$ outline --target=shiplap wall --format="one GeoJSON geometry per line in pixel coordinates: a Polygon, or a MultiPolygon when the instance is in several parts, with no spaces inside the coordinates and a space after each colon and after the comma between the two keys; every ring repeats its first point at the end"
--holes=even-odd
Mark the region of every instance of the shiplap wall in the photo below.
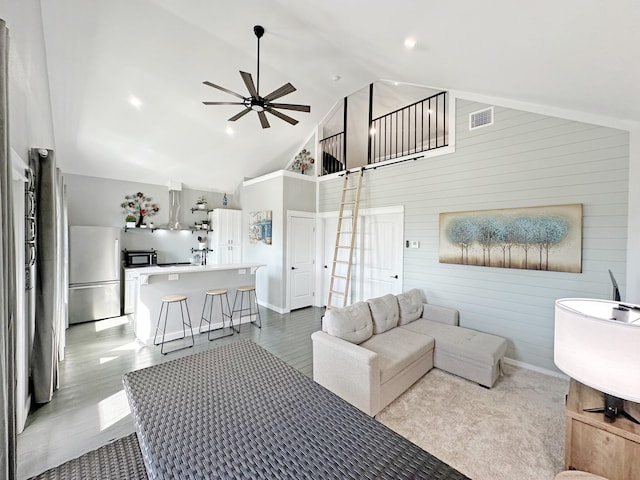
{"type": "MultiPolygon", "coordinates": [[[[451,154],[411,161],[367,171],[364,177],[361,208],[405,205],[405,240],[420,241],[420,249],[404,249],[404,289],[422,288],[430,302],[460,309],[462,326],[500,335],[508,339],[508,358],[549,370],[556,370],[553,359],[554,301],[559,298],[570,297],[611,298],[611,285],[607,269],[614,271],[624,295],[626,269],[627,211],[629,159],[629,132],[495,106],[495,124],[469,132],[467,115],[488,105],[457,99],[456,104],[456,152],[451,154]],[[438,260],[438,226],[440,213],[447,212],[583,203],[583,229],[582,274],[442,264],[438,260]]],[[[337,211],[342,179],[320,181],[319,211],[337,211]]]]}

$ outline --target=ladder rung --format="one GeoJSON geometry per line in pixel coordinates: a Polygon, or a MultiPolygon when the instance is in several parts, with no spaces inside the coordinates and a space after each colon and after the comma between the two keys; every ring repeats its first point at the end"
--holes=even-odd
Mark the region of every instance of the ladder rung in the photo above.
{"type": "Polygon", "coordinates": [[[346,187],[342,190],[356,190],[357,188],[357,186],[349,186],[351,187],[346,187]]]}
{"type": "Polygon", "coordinates": [[[350,263],[348,261],[338,260],[334,260],[333,263],[346,264],[350,263]]]}
{"type": "Polygon", "coordinates": [[[356,203],[355,201],[348,201],[344,202],[341,202],[341,205],[352,205],[356,203]]]}
{"type": "Polygon", "coordinates": [[[345,296],[345,294],[346,293],[342,292],[331,290],[330,293],[332,294],[336,294],[341,296],[345,296]]]}
{"type": "Polygon", "coordinates": [[[336,248],[349,249],[352,247],[349,245],[336,245],[336,248]]]}
{"type": "Polygon", "coordinates": [[[346,279],[347,277],[343,275],[339,275],[335,274],[331,276],[335,277],[333,278],[346,279]]]}

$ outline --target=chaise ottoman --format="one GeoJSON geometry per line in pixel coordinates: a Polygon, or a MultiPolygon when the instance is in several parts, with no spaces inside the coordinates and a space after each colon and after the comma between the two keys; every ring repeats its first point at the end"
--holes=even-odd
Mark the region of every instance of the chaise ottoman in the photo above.
{"type": "Polygon", "coordinates": [[[422,318],[398,327],[435,338],[434,363],[435,367],[470,380],[488,388],[492,387],[500,374],[501,362],[506,352],[507,343],[504,338],[490,334],[426,319],[422,318]]]}

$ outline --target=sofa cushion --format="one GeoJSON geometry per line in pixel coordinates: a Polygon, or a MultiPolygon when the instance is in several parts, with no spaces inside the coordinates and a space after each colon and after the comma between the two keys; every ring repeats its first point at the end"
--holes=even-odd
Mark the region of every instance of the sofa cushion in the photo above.
{"type": "Polygon", "coordinates": [[[443,324],[425,319],[420,319],[402,327],[402,329],[435,338],[437,350],[445,350],[451,355],[473,362],[481,363],[485,365],[495,365],[506,353],[506,340],[498,336],[462,327],[443,324]]]}
{"type": "Polygon", "coordinates": [[[395,296],[391,294],[388,294],[383,296],[367,300],[369,305],[373,322],[373,334],[379,334],[389,330],[397,326],[399,318],[399,311],[398,302],[395,296]]]}
{"type": "Polygon", "coordinates": [[[403,325],[416,320],[421,317],[423,309],[423,304],[427,302],[422,291],[418,289],[413,289],[397,295],[397,299],[399,306],[399,325],[403,325]]]}
{"type": "Polygon", "coordinates": [[[434,339],[425,335],[416,335],[412,332],[401,328],[394,328],[382,334],[373,336],[369,339],[361,344],[360,346],[378,354],[379,358],[380,376],[380,383],[383,384],[409,366],[409,365],[425,355],[431,355],[434,348],[434,339]]]}
{"type": "Polygon", "coordinates": [[[368,303],[364,302],[358,302],[342,308],[333,307],[327,310],[324,317],[324,325],[323,329],[329,334],[340,338],[355,344],[359,344],[370,338],[373,333],[373,324],[368,303]]]}

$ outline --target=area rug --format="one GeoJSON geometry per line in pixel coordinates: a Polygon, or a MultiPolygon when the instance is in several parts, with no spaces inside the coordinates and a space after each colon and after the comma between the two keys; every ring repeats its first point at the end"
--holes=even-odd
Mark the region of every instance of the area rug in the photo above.
{"type": "Polygon", "coordinates": [[[67,462],[32,478],[29,480],[103,480],[107,479],[116,480],[148,480],[136,434],[131,434],[67,462]]]}
{"type": "Polygon", "coordinates": [[[564,455],[565,398],[569,381],[506,364],[504,373],[492,389],[485,389],[476,384],[434,368],[405,393],[376,416],[379,421],[474,480],[530,480],[551,479],[563,469],[564,455]]]}

